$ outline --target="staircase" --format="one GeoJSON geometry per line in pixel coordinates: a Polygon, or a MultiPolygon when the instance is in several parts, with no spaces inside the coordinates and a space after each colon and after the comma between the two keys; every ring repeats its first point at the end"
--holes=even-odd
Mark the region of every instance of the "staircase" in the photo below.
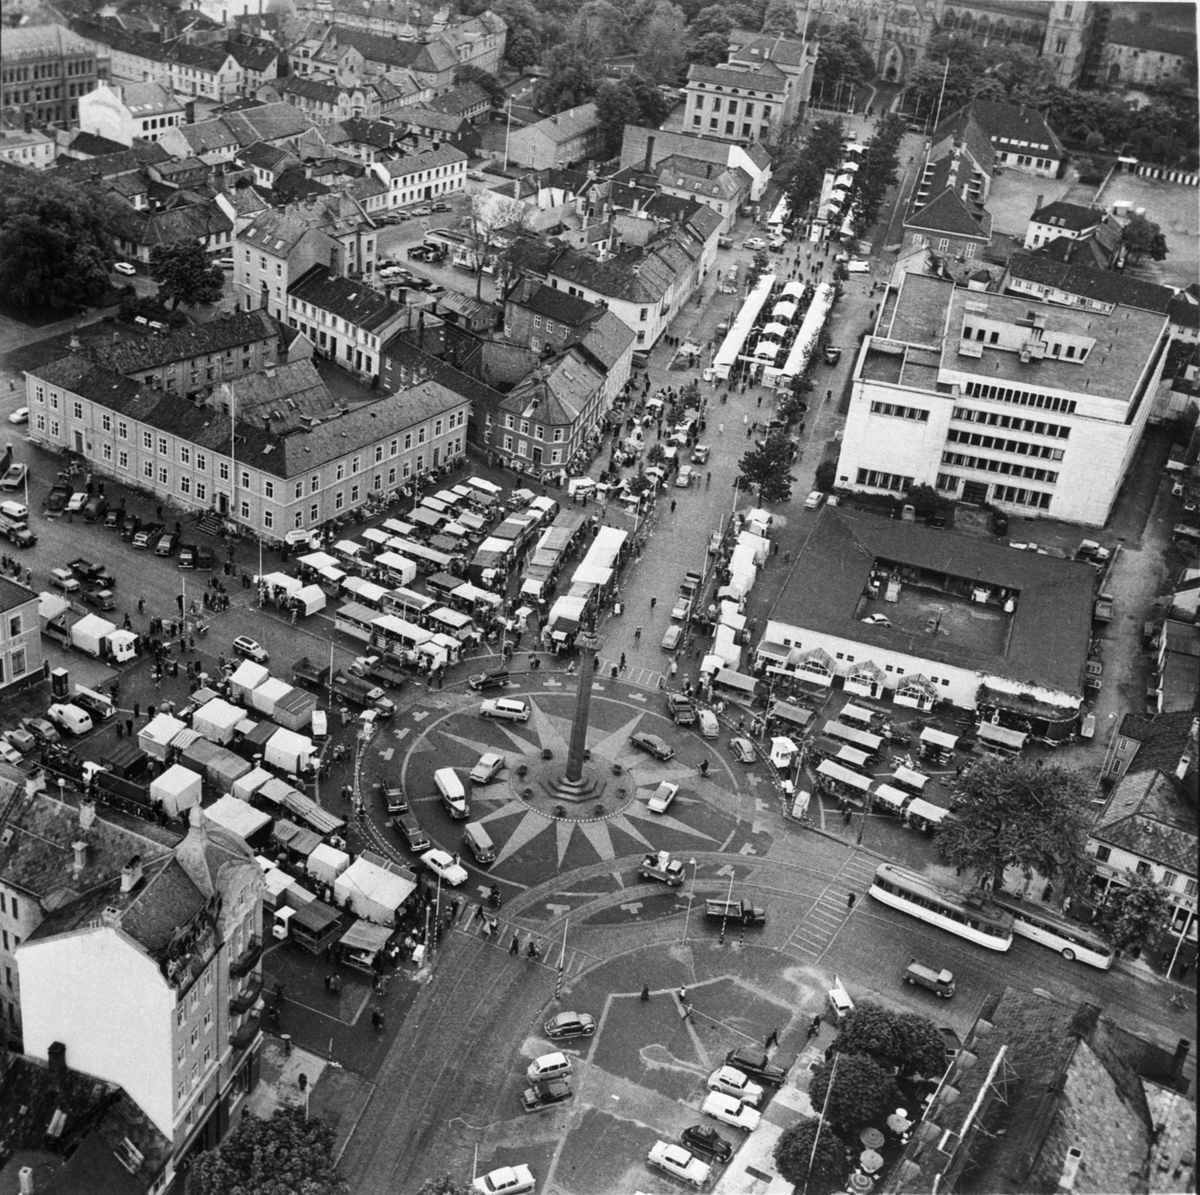
{"type": "Polygon", "coordinates": [[[220,534],[221,528],[221,520],[218,515],[211,511],[206,511],[198,520],[196,526],[197,532],[203,534],[216,537],[220,534]]]}

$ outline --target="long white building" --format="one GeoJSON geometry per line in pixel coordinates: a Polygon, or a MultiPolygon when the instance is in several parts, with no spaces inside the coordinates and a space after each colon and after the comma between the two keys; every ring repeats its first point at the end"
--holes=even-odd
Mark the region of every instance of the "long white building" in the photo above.
{"type": "Polygon", "coordinates": [[[859,352],[836,484],[860,490],[903,493],[918,483],[932,485],[947,498],[1090,525],[1104,525],[1140,440],[1165,360],[1169,335],[1166,315],[1117,305],[1109,310],[1065,308],[1024,297],[971,291],[930,276],[906,274],[884,303],[876,329],[859,352]]]}

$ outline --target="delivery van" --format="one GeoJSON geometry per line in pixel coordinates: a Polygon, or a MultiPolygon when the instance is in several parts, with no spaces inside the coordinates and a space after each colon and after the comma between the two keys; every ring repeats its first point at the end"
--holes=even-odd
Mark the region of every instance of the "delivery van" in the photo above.
{"type": "Polygon", "coordinates": [[[953,996],[955,989],[954,979],[951,971],[931,967],[913,958],[907,968],[904,975],[905,982],[927,988],[941,998],[948,999],[953,996]]]}
{"type": "Polygon", "coordinates": [[[469,818],[470,811],[463,782],[453,768],[442,768],[435,771],[434,780],[438,792],[451,818],[457,820],[469,818]]]}
{"type": "Polygon", "coordinates": [[[464,828],[462,838],[463,843],[471,852],[479,864],[486,864],[493,862],[496,857],[494,845],[487,832],[479,822],[470,822],[464,828]]]}

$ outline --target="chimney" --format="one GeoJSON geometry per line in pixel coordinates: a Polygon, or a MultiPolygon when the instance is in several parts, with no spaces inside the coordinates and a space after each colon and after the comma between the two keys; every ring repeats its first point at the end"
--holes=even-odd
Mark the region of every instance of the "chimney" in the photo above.
{"type": "Polygon", "coordinates": [[[19,1189],[20,1195],[34,1195],[35,1191],[35,1184],[34,1173],[31,1167],[25,1166],[20,1168],[18,1173],[19,1189]]]}
{"type": "Polygon", "coordinates": [[[1044,196],[1043,194],[1039,194],[1036,199],[1034,211],[1035,213],[1041,209],[1043,205],[1044,196]]]}
{"type": "Polygon", "coordinates": [[[652,171],[653,153],[656,139],[652,136],[647,136],[644,168],[646,172],[652,171]]]}
{"type": "Polygon", "coordinates": [[[27,134],[31,133],[33,129],[33,114],[30,112],[25,112],[23,117],[24,123],[24,132],[27,134]]]}
{"type": "Polygon", "coordinates": [[[51,1076],[60,1087],[64,1082],[66,1075],[66,1045],[58,1040],[50,1044],[47,1050],[48,1068],[51,1076]]]}
{"type": "Polygon", "coordinates": [[[1170,1072],[1173,1076],[1178,1077],[1182,1075],[1185,1062],[1190,1049],[1190,1039],[1180,1038],[1174,1053],[1171,1065],[1170,1072]]]}
{"type": "Polygon", "coordinates": [[[87,861],[87,857],[88,845],[86,841],[77,840],[71,844],[74,852],[73,867],[73,873],[76,878],[82,873],[87,861]]]}
{"type": "Polygon", "coordinates": [[[711,179],[712,175],[712,163],[706,163],[706,178],[711,179]]]}
{"type": "Polygon", "coordinates": [[[129,861],[126,866],[122,868],[121,877],[121,890],[123,894],[131,892],[142,880],[142,861],[140,855],[135,855],[129,861]]]}
{"type": "Polygon", "coordinates": [[[81,800],[79,808],[79,825],[81,830],[89,830],[94,825],[96,818],[96,807],[94,801],[85,798],[81,800]]]}

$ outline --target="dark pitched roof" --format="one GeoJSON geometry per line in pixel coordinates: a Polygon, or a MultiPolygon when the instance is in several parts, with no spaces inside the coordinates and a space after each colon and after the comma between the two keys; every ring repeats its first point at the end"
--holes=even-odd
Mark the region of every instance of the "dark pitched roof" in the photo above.
{"type": "Polygon", "coordinates": [[[533,279],[525,279],[516,291],[510,294],[511,301],[535,313],[573,327],[591,320],[597,313],[598,305],[533,279]]]}
{"type": "Polygon", "coordinates": [[[447,114],[460,115],[477,107],[481,104],[490,106],[492,100],[480,85],[474,82],[470,82],[458,86],[449,91],[426,102],[425,107],[447,114]]]}
{"type": "Polygon", "coordinates": [[[913,210],[905,220],[905,226],[930,234],[991,239],[991,216],[981,205],[962,199],[956,192],[947,188],[936,194],[934,198],[913,210]]]}
{"type": "Polygon", "coordinates": [[[331,274],[327,266],[316,264],[287,288],[289,295],[301,301],[310,303],[368,331],[375,331],[391,322],[402,314],[402,307],[363,282],[331,274]]]}
{"type": "Polygon", "coordinates": [[[37,595],[25,586],[17,584],[7,578],[0,577],[0,611],[14,610],[32,600],[36,600],[37,595]]]}
{"type": "Polygon", "coordinates": [[[1197,875],[1197,834],[1194,810],[1182,797],[1173,777],[1155,769],[1143,770],[1130,771],[1118,781],[1090,834],[1095,840],[1120,848],[1185,875],[1197,875]]]}
{"type": "MultiPolygon", "coordinates": [[[[1033,107],[1002,102],[975,99],[963,110],[978,122],[990,140],[1003,149],[1015,148],[1015,143],[1027,142],[1027,151],[1036,155],[1038,146],[1046,144],[1045,154],[1052,158],[1061,157],[1064,151],[1061,143],[1040,112],[1033,107]]],[[[935,139],[940,135],[935,131],[935,139]]]]}
{"type": "Polygon", "coordinates": [[[110,334],[100,338],[88,349],[93,359],[123,374],[135,374],[158,368],[165,364],[207,354],[222,353],[225,349],[275,337],[280,325],[264,310],[237,311],[204,323],[190,325],[147,336],[129,334],[114,342],[110,334]]]}
{"type": "Polygon", "coordinates": [[[391,148],[403,135],[402,130],[390,121],[381,121],[358,117],[353,117],[341,122],[338,126],[349,140],[370,145],[382,149],[391,148]]]}
{"type": "Polygon", "coordinates": [[[1109,45],[1131,47],[1139,50],[1189,58],[1195,58],[1194,33],[1189,37],[1181,29],[1123,19],[1113,19],[1109,25],[1106,40],[1109,45]]]}
{"type": "Polygon", "coordinates": [[[1102,209],[1058,200],[1037,208],[1030,217],[1030,221],[1050,225],[1070,231],[1083,232],[1102,222],[1105,214],[1102,209]]]}
{"type": "Polygon", "coordinates": [[[69,138],[67,148],[73,153],[81,154],[93,158],[114,154],[129,152],[129,147],[101,136],[80,130],[76,130],[69,138]]]}
{"type": "Polygon", "coordinates": [[[1100,302],[1118,304],[1147,311],[1166,314],[1171,304],[1174,292],[1167,287],[1084,265],[1060,262],[1039,253],[1016,252],[1009,258],[1008,275],[1035,284],[1060,289],[1069,293],[1100,302]]]}
{"type": "Polygon", "coordinates": [[[236,42],[228,42],[225,47],[230,55],[245,69],[260,72],[267,69],[278,60],[280,53],[278,49],[268,45],[249,45],[236,42]]]}
{"type": "Polygon", "coordinates": [[[761,91],[774,94],[783,92],[787,85],[787,76],[780,68],[768,61],[751,70],[740,70],[725,66],[712,67],[694,62],[689,66],[688,81],[707,84],[745,91],[761,91]]]}
{"type": "Polygon", "coordinates": [[[911,523],[825,507],[795,562],[770,617],[774,620],[917,656],[1071,694],[1077,694],[1090,635],[1095,576],[1090,566],[931,529],[911,523]],[[1019,595],[1005,649],[997,654],[982,646],[861,623],[853,617],[877,559],[1016,591],[1019,595]]]}

